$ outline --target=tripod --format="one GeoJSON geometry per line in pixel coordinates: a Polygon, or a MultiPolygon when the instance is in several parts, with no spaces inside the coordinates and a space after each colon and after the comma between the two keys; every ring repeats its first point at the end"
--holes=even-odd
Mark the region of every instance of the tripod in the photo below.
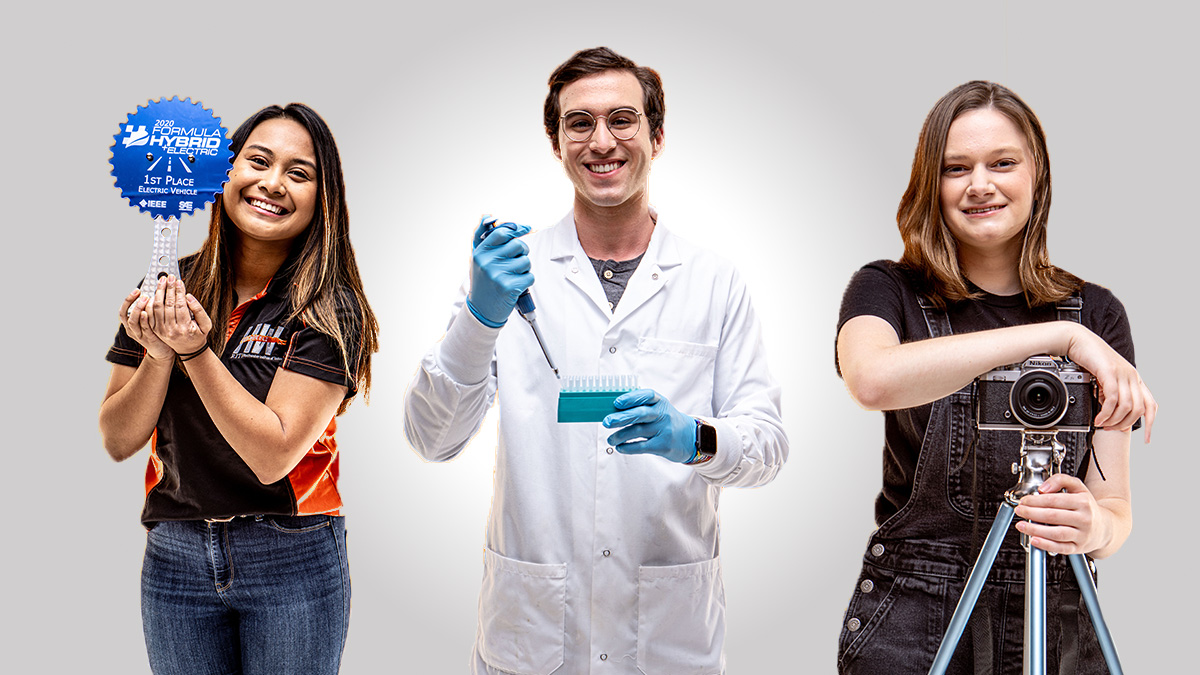
{"type": "MultiPolygon", "coordinates": [[[[1019,473],[1017,485],[1007,491],[973,569],[930,669],[930,675],[944,675],[980,594],[984,583],[1014,516],[1014,508],[1022,497],[1036,493],[1047,478],[1058,470],[1066,449],[1057,439],[1057,430],[1023,429],[1019,463],[1013,466],[1014,473],[1019,473]]],[[[1046,675],[1046,552],[1030,545],[1027,536],[1022,535],[1022,543],[1026,551],[1024,644],[1023,675],[1046,675]]],[[[1084,599],[1107,666],[1112,675],[1123,675],[1110,634],[1101,613],[1094,583],[1083,554],[1070,554],[1069,560],[1084,599]]]]}

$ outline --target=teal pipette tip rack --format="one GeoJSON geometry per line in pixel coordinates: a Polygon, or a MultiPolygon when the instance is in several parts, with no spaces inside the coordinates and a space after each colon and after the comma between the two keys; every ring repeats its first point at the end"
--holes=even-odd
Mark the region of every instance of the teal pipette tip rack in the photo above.
{"type": "Polygon", "coordinates": [[[617,411],[612,402],[619,396],[637,388],[637,378],[633,375],[596,375],[594,376],[566,376],[563,380],[558,401],[557,422],[565,423],[600,422],[609,414],[617,411]]]}

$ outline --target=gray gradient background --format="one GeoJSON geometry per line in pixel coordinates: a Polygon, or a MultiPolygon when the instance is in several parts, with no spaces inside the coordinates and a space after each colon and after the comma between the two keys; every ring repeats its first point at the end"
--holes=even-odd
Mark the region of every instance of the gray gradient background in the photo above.
{"type": "MultiPolygon", "coordinates": [[[[68,11],[20,5],[5,16],[3,113],[7,137],[4,285],[10,290],[5,341],[8,418],[3,652],[8,672],[147,673],[139,614],[139,573],[145,535],[138,521],[146,454],[114,465],[101,448],[94,418],[110,367],[103,359],[121,297],[146,268],[151,221],[121,201],[108,173],[110,139],[135,104],[175,94],[201,100],[231,128],[263,104],[299,100],[315,106],[335,131],[343,155],[356,246],[368,293],[383,325],[371,406],[355,402],[339,429],[354,595],[344,673],[463,673],[473,635],[493,462],[495,414],[461,458],[446,465],[425,465],[402,440],[401,401],[420,356],[441,333],[452,294],[466,269],[467,238],[482,211],[544,228],[569,208],[571,191],[540,129],[540,108],[549,71],[576,49],[604,43],[662,72],[668,93],[667,142],[652,179],[652,199],[681,235],[719,249],[745,272],[761,313],[772,369],[782,384],[792,458],[778,480],[763,489],[725,491],[722,557],[728,596],[728,661],[731,673],[833,672],[840,619],[855,580],[880,480],[881,416],[854,406],[831,365],[836,315],[844,284],[862,263],[900,253],[894,218],[923,116],[940,95],[969,78],[995,79],[1012,87],[1034,107],[1047,128],[1055,180],[1050,246],[1056,263],[1112,289],[1129,308],[1142,372],[1163,406],[1153,445],[1133,444],[1134,533],[1120,554],[1101,565],[1101,600],[1128,673],[1177,670],[1195,625],[1193,485],[1198,466],[1188,421],[1197,419],[1192,306],[1168,291],[1182,286],[1196,246],[1195,46],[1188,17],[1159,8],[1167,3],[974,2],[828,3],[790,8],[746,2],[651,4],[620,18],[624,3],[546,3],[519,9],[479,3],[367,10],[350,3],[198,3],[183,11],[145,2],[68,11]]],[[[208,219],[184,218],[182,252],[197,248],[208,219]]]]}

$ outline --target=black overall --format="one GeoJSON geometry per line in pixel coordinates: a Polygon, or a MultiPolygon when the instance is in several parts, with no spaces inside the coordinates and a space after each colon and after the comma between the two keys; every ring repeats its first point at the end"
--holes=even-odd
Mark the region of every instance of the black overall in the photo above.
{"type": "MultiPolygon", "coordinates": [[[[858,582],[844,617],[838,652],[838,673],[871,675],[927,673],[1005,492],[1017,483],[1010,466],[1019,459],[1020,431],[976,431],[972,401],[972,384],[934,403],[919,454],[910,499],[871,535],[858,582]]],[[[1021,672],[1023,648],[1025,554],[1015,528],[1010,527],[947,672],[1006,675],[1021,672]]],[[[1066,556],[1047,556],[1047,673],[1107,673],[1093,629],[1066,556]]],[[[1089,457],[1086,434],[1063,433],[1058,438],[1068,449],[1060,471],[1079,476],[1089,457]]],[[[922,299],[920,303],[931,338],[952,334],[948,316],[922,299]]],[[[1058,318],[1079,322],[1082,301],[1076,296],[1058,306],[1058,318]]]]}

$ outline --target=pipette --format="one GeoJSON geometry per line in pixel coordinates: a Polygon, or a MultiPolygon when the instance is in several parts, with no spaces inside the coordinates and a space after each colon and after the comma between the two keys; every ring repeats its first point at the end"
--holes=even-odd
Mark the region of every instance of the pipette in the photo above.
{"type": "MultiPolygon", "coordinates": [[[[550,355],[537,323],[535,313],[536,307],[530,293],[527,288],[519,297],[516,304],[516,309],[520,315],[530,326],[549,366],[557,378],[562,379],[550,355]]],[[[489,225],[488,231],[495,228],[497,224],[494,219],[489,225]]],[[[484,216],[485,220],[492,217],[484,216]]]]}
{"type": "Polygon", "coordinates": [[[528,289],[519,296],[516,307],[520,315],[525,319],[532,329],[538,343],[541,348],[549,366],[552,370],[557,378],[561,379],[559,372],[552,359],[549,353],[535,318],[535,312],[536,308],[528,289]]]}

